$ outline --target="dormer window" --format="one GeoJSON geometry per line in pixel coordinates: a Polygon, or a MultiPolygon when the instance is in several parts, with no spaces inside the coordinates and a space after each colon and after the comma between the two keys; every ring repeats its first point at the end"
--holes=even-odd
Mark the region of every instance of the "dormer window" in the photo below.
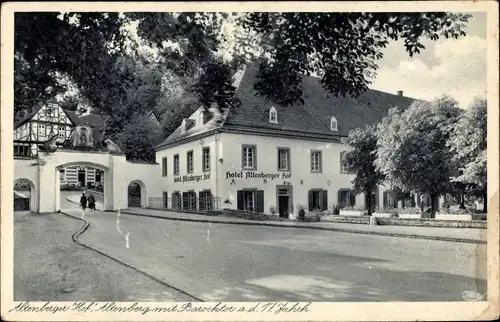
{"type": "Polygon", "coordinates": [[[270,123],[274,123],[276,124],[278,123],[277,116],[277,112],[275,108],[274,107],[270,107],[272,108],[269,111],[269,121],[270,123]]]}
{"type": "Polygon", "coordinates": [[[338,124],[336,119],[333,115],[332,118],[330,120],[330,130],[333,131],[338,131],[338,124]]]}

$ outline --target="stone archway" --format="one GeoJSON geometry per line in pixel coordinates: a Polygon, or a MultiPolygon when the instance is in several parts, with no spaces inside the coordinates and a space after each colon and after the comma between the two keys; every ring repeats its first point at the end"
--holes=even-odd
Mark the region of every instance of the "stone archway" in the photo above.
{"type": "Polygon", "coordinates": [[[37,192],[34,184],[31,180],[23,178],[14,180],[14,211],[26,211],[37,212],[37,192]]]}
{"type": "MultiPolygon", "coordinates": [[[[61,164],[55,167],[55,190],[56,198],[55,202],[57,209],[55,210],[61,210],[62,206],[78,207],[79,198],[83,192],[87,195],[92,194],[96,200],[96,209],[101,211],[111,209],[113,201],[112,183],[111,170],[106,166],[92,162],[78,161],[61,164]],[[94,177],[96,172],[98,169],[101,181],[98,187],[95,183],[91,186],[80,184],[79,172],[81,168],[90,169],[94,169],[94,177]],[[73,167],[79,168],[77,170],[76,185],[70,186],[73,187],[68,190],[65,183],[61,190],[61,182],[65,182],[65,180],[61,181],[61,172],[63,169],[67,170],[73,167]]],[[[83,182],[87,182],[88,175],[84,175],[86,179],[83,182]]]]}
{"type": "Polygon", "coordinates": [[[129,183],[127,190],[127,203],[128,207],[136,207],[147,208],[147,192],[145,184],[140,180],[134,180],[129,183]]]}

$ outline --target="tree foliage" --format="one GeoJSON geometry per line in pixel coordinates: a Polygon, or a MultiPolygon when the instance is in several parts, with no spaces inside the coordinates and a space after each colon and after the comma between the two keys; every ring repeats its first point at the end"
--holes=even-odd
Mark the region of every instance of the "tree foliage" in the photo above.
{"type": "MultiPolygon", "coordinates": [[[[384,176],[379,169],[376,168],[375,163],[377,156],[377,138],[375,134],[375,126],[368,126],[363,129],[359,128],[351,131],[347,137],[343,139],[343,143],[347,145],[347,149],[342,155],[342,160],[347,166],[348,173],[356,175],[352,182],[354,186],[354,190],[358,192],[363,192],[367,195],[371,195],[378,185],[384,180],[384,176]]],[[[368,215],[371,215],[372,209],[371,198],[368,198],[368,215]]]]}
{"type": "Polygon", "coordinates": [[[382,51],[390,41],[401,39],[409,55],[417,54],[425,48],[422,42],[423,37],[436,41],[439,37],[454,38],[465,35],[463,28],[471,15],[448,13],[315,13],[306,13],[254,12],[246,15],[239,23],[249,31],[254,31],[259,35],[260,45],[268,58],[260,67],[259,77],[255,87],[261,96],[285,106],[302,102],[302,92],[301,83],[302,75],[314,73],[321,77],[322,86],[335,96],[347,96],[356,97],[367,90],[378,67],[375,61],[383,57],[382,51]]]}
{"type": "Polygon", "coordinates": [[[433,201],[431,214],[435,214],[437,198],[441,195],[450,191],[450,179],[453,172],[452,153],[447,147],[447,142],[450,136],[452,126],[456,121],[461,113],[457,106],[457,102],[450,97],[444,96],[430,102],[416,101],[406,110],[400,111],[396,108],[390,110],[388,117],[384,118],[377,129],[378,148],[377,152],[376,167],[386,176],[387,180],[404,191],[411,191],[430,195],[433,201]]]}
{"type": "Polygon", "coordinates": [[[486,202],[487,174],[487,100],[477,98],[471,104],[460,119],[453,125],[450,137],[448,141],[448,146],[452,154],[452,161],[456,171],[452,181],[466,186],[472,192],[476,191],[483,196],[485,205],[485,212],[487,208],[486,202]]]}
{"type": "Polygon", "coordinates": [[[113,136],[122,149],[123,149],[127,159],[131,161],[155,161],[155,153],[153,149],[154,142],[158,142],[158,138],[161,136],[161,132],[158,126],[150,119],[148,115],[142,114],[143,115],[138,115],[123,125],[123,130],[113,136]]]}

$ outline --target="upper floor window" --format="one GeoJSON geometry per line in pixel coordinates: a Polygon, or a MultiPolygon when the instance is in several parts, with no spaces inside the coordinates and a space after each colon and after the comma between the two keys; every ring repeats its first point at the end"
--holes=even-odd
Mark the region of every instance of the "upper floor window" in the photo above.
{"type": "Polygon", "coordinates": [[[290,149],[286,148],[278,148],[278,170],[283,171],[290,171],[290,149]]]}
{"type": "Polygon", "coordinates": [[[210,148],[208,147],[204,147],[202,150],[202,171],[210,171],[210,148]]]}
{"type": "Polygon", "coordinates": [[[163,177],[167,176],[168,171],[167,170],[167,157],[163,157],[162,160],[162,175],[163,177]]]}
{"type": "Polygon", "coordinates": [[[272,108],[269,111],[269,122],[272,123],[278,123],[277,114],[277,112],[275,108],[274,107],[270,107],[272,108]]]}
{"type": "Polygon", "coordinates": [[[173,169],[174,175],[178,175],[179,173],[179,154],[175,154],[173,158],[173,169]]]}
{"type": "Polygon", "coordinates": [[[194,171],[193,160],[193,151],[191,150],[187,152],[187,173],[192,173],[194,171]]]}
{"type": "Polygon", "coordinates": [[[45,125],[41,124],[38,124],[38,134],[43,136],[46,135],[45,129],[45,125]]]}
{"type": "Polygon", "coordinates": [[[333,131],[338,131],[338,124],[337,120],[333,115],[332,118],[330,120],[330,130],[333,131]]]}
{"type": "Polygon", "coordinates": [[[322,172],[322,152],[320,151],[311,150],[311,172],[322,172]]]}
{"type": "Polygon", "coordinates": [[[341,173],[348,173],[348,164],[345,160],[345,152],[341,152],[340,157],[340,161],[341,173]]]}
{"type": "Polygon", "coordinates": [[[255,146],[247,145],[243,145],[242,148],[242,168],[247,169],[256,169],[256,148],[255,146]]]}

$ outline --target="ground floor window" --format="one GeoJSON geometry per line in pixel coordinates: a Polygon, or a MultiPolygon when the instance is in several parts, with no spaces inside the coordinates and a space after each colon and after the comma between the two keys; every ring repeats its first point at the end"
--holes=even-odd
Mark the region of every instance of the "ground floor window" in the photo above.
{"type": "Polygon", "coordinates": [[[263,190],[238,190],[237,193],[237,209],[242,210],[260,212],[264,212],[264,195],[263,190]]]}
{"type": "Polygon", "coordinates": [[[173,193],[172,194],[172,209],[181,209],[181,204],[182,200],[180,192],[175,192],[173,193]]]}
{"type": "Polygon", "coordinates": [[[355,194],[352,190],[348,189],[340,189],[338,192],[338,204],[340,208],[349,207],[354,207],[356,204],[356,196],[355,194]]]}
{"type": "Polygon", "coordinates": [[[212,196],[210,191],[208,190],[204,190],[206,191],[200,191],[199,194],[199,209],[202,210],[211,210],[213,206],[212,203],[212,196]]]}
{"type": "Polygon", "coordinates": [[[327,190],[317,189],[311,189],[313,190],[309,190],[309,198],[308,207],[309,211],[318,210],[319,210],[323,211],[328,209],[328,192],[327,190]]]}
{"type": "Polygon", "coordinates": [[[185,210],[195,210],[197,209],[196,204],[196,195],[194,191],[190,191],[186,192],[183,192],[182,195],[182,208],[185,210]]]}

